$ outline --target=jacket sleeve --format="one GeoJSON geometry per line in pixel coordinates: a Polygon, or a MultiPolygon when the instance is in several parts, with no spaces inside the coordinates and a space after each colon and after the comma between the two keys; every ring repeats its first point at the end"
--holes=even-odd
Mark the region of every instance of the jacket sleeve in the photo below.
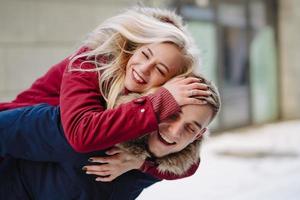
{"type": "MultiPolygon", "coordinates": [[[[100,150],[110,147],[116,144],[136,138],[158,129],[158,122],[164,118],[176,112],[180,109],[174,98],[167,90],[162,88],[152,95],[142,97],[113,109],[106,109],[103,98],[100,93],[98,81],[98,74],[95,72],[82,72],[74,71],[70,72],[66,70],[63,76],[60,99],[61,111],[61,118],[64,131],[67,139],[73,148],[79,152],[88,152],[100,150]]],[[[93,64],[76,60],[73,65],[88,69],[95,68],[93,64]]]]}
{"type": "Polygon", "coordinates": [[[165,179],[166,180],[175,180],[185,178],[194,175],[198,168],[200,164],[200,157],[198,161],[198,162],[192,165],[184,174],[180,175],[178,175],[170,173],[163,173],[158,170],[157,166],[152,163],[153,162],[145,161],[144,163],[140,169],[142,171],[153,176],[153,177],[157,178],[161,180],[165,179]]]}

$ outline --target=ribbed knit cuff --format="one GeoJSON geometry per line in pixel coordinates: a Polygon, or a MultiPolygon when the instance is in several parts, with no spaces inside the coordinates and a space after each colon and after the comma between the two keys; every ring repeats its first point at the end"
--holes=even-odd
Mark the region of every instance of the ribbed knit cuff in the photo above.
{"type": "Polygon", "coordinates": [[[173,114],[174,114],[180,111],[180,107],[172,95],[168,90],[163,87],[162,87],[159,89],[153,94],[148,95],[149,98],[153,106],[154,111],[156,114],[158,121],[160,122],[173,114]]]}

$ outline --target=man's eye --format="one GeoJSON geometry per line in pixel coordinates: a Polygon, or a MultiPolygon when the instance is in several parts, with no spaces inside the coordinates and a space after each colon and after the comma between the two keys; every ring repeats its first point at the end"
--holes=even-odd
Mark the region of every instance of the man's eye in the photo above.
{"type": "Polygon", "coordinates": [[[174,114],[169,117],[170,120],[174,120],[174,121],[178,119],[179,115],[178,114],[174,114]]]}
{"type": "Polygon", "coordinates": [[[148,60],[149,58],[149,57],[143,50],[142,53],[148,60]]]}
{"type": "Polygon", "coordinates": [[[193,133],[195,133],[195,129],[190,125],[186,125],[185,128],[188,132],[193,133]]]}

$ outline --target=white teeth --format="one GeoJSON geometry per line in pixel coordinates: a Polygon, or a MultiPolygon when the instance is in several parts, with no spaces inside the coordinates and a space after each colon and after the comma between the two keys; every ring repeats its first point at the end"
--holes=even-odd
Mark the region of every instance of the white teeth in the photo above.
{"type": "Polygon", "coordinates": [[[133,71],[133,75],[135,79],[139,81],[140,83],[144,83],[144,80],[141,78],[140,77],[135,71],[133,71]]]}
{"type": "Polygon", "coordinates": [[[175,143],[171,141],[163,135],[160,134],[161,136],[167,143],[171,144],[175,143]]]}

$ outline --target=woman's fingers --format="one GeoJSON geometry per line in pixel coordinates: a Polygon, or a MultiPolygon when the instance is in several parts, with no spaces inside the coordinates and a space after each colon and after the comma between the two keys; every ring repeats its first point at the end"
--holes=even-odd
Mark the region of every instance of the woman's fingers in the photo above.
{"type": "Polygon", "coordinates": [[[98,163],[108,163],[109,161],[109,157],[92,157],[88,159],[89,162],[98,163]]]}
{"type": "Polygon", "coordinates": [[[189,90],[194,89],[204,90],[207,90],[208,88],[208,86],[206,84],[202,83],[191,83],[192,84],[189,84],[185,87],[189,90]]]}
{"type": "Polygon", "coordinates": [[[86,174],[92,175],[103,176],[110,176],[111,175],[111,171],[86,171],[86,174]]]}
{"type": "Polygon", "coordinates": [[[122,174],[133,169],[139,169],[142,165],[144,162],[144,160],[132,155],[125,151],[119,152],[118,148],[114,148],[110,153],[117,153],[112,155],[105,157],[95,157],[89,158],[90,162],[97,163],[104,163],[106,164],[96,165],[92,165],[84,166],[83,169],[88,174],[96,175],[102,177],[98,177],[97,180],[105,182],[111,181],[122,174]]]}
{"type": "Polygon", "coordinates": [[[186,77],[188,78],[184,78],[182,81],[183,84],[200,83],[201,80],[197,78],[193,77],[186,77]]]}
{"type": "Polygon", "coordinates": [[[123,152],[124,151],[117,147],[112,147],[112,148],[106,151],[105,153],[108,155],[112,155],[123,152]]]}
{"type": "Polygon", "coordinates": [[[188,104],[203,104],[206,103],[202,100],[197,99],[193,100],[189,98],[194,97],[206,97],[212,94],[209,90],[208,92],[208,87],[206,84],[202,83],[200,79],[193,77],[186,77],[188,78],[184,78],[176,79],[176,81],[170,81],[163,85],[172,95],[180,107],[181,106],[188,104]]]}
{"type": "Polygon", "coordinates": [[[107,182],[113,181],[116,177],[117,176],[109,175],[111,176],[102,177],[98,177],[94,180],[96,181],[107,182]]]}
{"type": "Polygon", "coordinates": [[[107,171],[111,169],[109,165],[107,164],[103,164],[101,165],[92,165],[84,166],[82,169],[82,170],[87,171],[100,171],[98,172],[103,171],[107,171]]]}
{"type": "Polygon", "coordinates": [[[186,104],[203,105],[208,103],[207,102],[207,101],[202,99],[190,98],[188,98],[186,102],[186,104]]]}
{"type": "Polygon", "coordinates": [[[206,97],[211,95],[212,93],[210,91],[198,90],[190,90],[188,91],[187,92],[187,96],[190,97],[200,97],[202,96],[206,97]]]}
{"type": "Polygon", "coordinates": [[[120,156],[120,154],[114,154],[109,156],[103,157],[93,157],[89,158],[89,161],[95,163],[113,163],[121,159],[120,156]]]}

